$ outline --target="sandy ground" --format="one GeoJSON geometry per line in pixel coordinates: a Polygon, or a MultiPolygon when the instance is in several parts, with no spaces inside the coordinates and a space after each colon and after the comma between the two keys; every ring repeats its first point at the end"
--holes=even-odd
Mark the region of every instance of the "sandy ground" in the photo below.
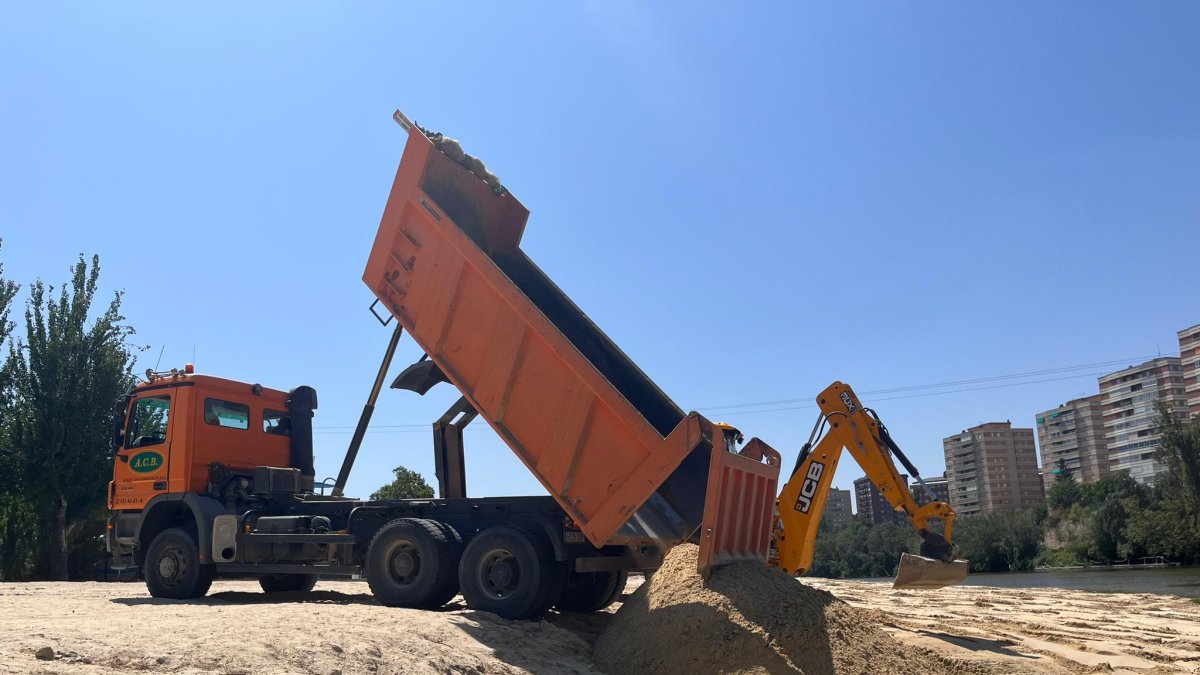
{"type": "MultiPolygon", "coordinates": [[[[596,673],[591,663],[592,644],[609,617],[554,615],[540,622],[510,622],[465,608],[459,599],[438,613],[384,608],[373,603],[363,582],[322,582],[311,596],[269,601],[254,582],[218,581],[206,599],[187,602],[152,600],[141,583],[52,583],[0,584],[0,673],[281,673],[348,675],[359,673],[596,673]]],[[[962,663],[964,673],[1200,673],[1200,603],[1165,596],[1097,594],[1049,589],[1026,590],[966,587],[927,591],[893,592],[876,583],[805,580],[857,606],[881,610],[886,629],[902,641],[962,663]]]]}
{"type": "Polygon", "coordinates": [[[854,606],[880,610],[886,614],[888,632],[901,641],[999,673],[1200,673],[1200,603],[1174,596],[1096,593],[1056,589],[1015,589],[973,586],[963,586],[934,590],[893,591],[888,585],[861,582],[806,579],[806,583],[829,591],[854,606]]]}

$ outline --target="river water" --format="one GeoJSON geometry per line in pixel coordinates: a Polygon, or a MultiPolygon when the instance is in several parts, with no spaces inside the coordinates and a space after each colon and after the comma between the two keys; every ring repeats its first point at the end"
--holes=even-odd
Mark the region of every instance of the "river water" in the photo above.
{"type": "MultiPolygon", "coordinates": [[[[1200,566],[1187,567],[1131,569],[1127,568],[1100,568],[1004,573],[974,573],[969,575],[962,585],[991,586],[1009,588],[1062,588],[1098,592],[1133,593],[1146,593],[1181,596],[1200,601],[1200,566]]],[[[868,581],[891,582],[891,579],[868,579],[868,581]]]]}

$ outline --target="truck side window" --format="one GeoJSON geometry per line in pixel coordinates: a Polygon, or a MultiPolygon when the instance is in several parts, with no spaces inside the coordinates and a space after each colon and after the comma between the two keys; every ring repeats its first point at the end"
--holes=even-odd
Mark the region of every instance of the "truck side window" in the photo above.
{"type": "Polygon", "coordinates": [[[263,431],[268,434],[286,436],[290,435],[290,418],[289,413],[267,409],[263,412],[263,431]]]}
{"type": "Polygon", "coordinates": [[[135,448],[159,444],[165,441],[169,416],[170,396],[155,396],[138,399],[131,414],[126,435],[125,448],[135,448]]]}
{"type": "Polygon", "coordinates": [[[245,430],[249,428],[249,407],[243,404],[215,399],[206,398],[204,402],[204,420],[206,424],[234,429],[245,430]]]}

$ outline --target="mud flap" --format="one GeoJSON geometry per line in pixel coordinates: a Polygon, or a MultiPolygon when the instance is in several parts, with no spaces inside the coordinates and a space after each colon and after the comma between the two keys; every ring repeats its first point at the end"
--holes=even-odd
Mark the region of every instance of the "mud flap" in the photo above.
{"type": "Polygon", "coordinates": [[[966,578],[969,570],[968,561],[959,559],[949,562],[912,554],[902,553],[893,587],[895,589],[919,588],[932,589],[958,584],[966,578]]]}

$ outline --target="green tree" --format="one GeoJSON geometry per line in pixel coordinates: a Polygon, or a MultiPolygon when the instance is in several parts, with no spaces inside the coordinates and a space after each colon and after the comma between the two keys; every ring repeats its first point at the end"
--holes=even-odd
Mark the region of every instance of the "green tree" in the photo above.
{"type": "Polygon", "coordinates": [[[1148,488],[1140,484],[1125,471],[1114,471],[1093,482],[1081,485],[1082,499],[1084,505],[1090,508],[1097,509],[1104,505],[1112,497],[1119,499],[1132,498],[1140,505],[1144,506],[1150,495],[1148,488]]]}
{"type": "Polygon", "coordinates": [[[1169,408],[1164,401],[1160,400],[1155,403],[1159,415],[1156,427],[1161,436],[1161,442],[1155,458],[1167,468],[1159,478],[1159,484],[1166,498],[1179,501],[1194,524],[1200,524],[1200,416],[1189,419],[1169,408]]]}
{"type": "Polygon", "coordinates": [[[1130,513],[1126,500],[1114,495],[1109,495],[1101,506],[1096,510],[1092,522],[1092,544],[1088,552],[1090,557],[1110,561],[1123,557],[1120,545],[1124,538],[1125,529],[1130,513]]]}
{"type": "MultiPolygon", "coordinates": [[[[19,475],[12,450],[12,423],[14,410],[11,404],[12,397],[7,375],[7,369],[0,368],[0,580],[20,578],[27,574],[33,553],[29,539],[25,534],[34,518],[29,505],[23,497],[19,475]]],[[[0,345],[6,343],[15,324],[9,318],[13,301],[19,289],[15,282],[5,279],[2,262],[0,262],[0,345]]]]}
{"type": "Polygon", "coordinates": [[[1010,555],[1005,544],[1006,532],[1006,525],[997,513],[962,518],[955,523],[953,540],[960,548],[960,556],[969,561],[972,571],[1008,571],[1010,563],[1010,555]]]}
{"type": "Polygon", "coordinates": [[[1165,500],[1154,508],[1139,510],[1129,514],[1121,547],[1122,555],[1132,559],[1145,556],[1163,556],[1172,561],[1183,562],[1200,560],[1200,528],[1185,510],[1181,502],[1174,500],[1165,500]]]}
{"type": "Polygon", "coordinates": [[[1079,482],[1069,474],[1060,474],[1052,484],[1046,496],[1047,505],[1053,509],[1064,509],[1083,501],[1083,491],[1079,482]]]}
{"type": "Polygon", "coordinates": [[[1015,512],[1001,512],[974,516],[956,521],[953,540],[960,546],[960,556],[971,562],[972,571],[1004,571],[1033,569],[1040,552],[1046,514],[1044,510],[1037,507],[1015,512]]]}
{"type": "Polygon", "coordinates": [[[381,487],[370,496],[370,500],[424,498],[434,498],[434,490],[419,473],[410,470],[402,466],[398,466],[393,471],[395,477],[393,481],[381,487]]]}
{"type": "Polygon", "coordinates": [[[810,573],[815,576],[834,578],[875,577],[891,576],[898,565],[901,554],[906,552],[913,553],[919,550],[919,539],[910,524],[889,522],[869,525],[858,519],[844,528],[820,529],[814,545],[814,558],[810,573]]]}
{"type": "MultiPolygon", "coordinates": [[[[14,300],[19,289],[19,286],[15,282],[5,279],[3,271],[4,270],[3,263],[0,261],[0,344],[3,344],[7,339],[14,325],[9,316],[13,300],[14,300]]],[[[0,252],[2,252],[4,240],[0,239],[0,252]]]]}
{"type": "Polygon", "coordinates": [[[72,269],[71,281],[57,291],[39,280],[31,284],[25,311],[25,337],[12,342],[4,367],[8,404],[6,463],[15,470],[13,476],[36,519],[27,524],[26,547],[39,550],[32,563],[32,574],[57,579],[67,578],[71,548],[90,545],[103,530],[106,485],[112,474],[111,415],[113,401],[133,385],[134,348],[128,342],[134,332],[120,312],[122,294],[117,292],[103,312],[91,317],[100,271],[98,257],[93,256],[90,267],[82,255],[72,269]]]}

